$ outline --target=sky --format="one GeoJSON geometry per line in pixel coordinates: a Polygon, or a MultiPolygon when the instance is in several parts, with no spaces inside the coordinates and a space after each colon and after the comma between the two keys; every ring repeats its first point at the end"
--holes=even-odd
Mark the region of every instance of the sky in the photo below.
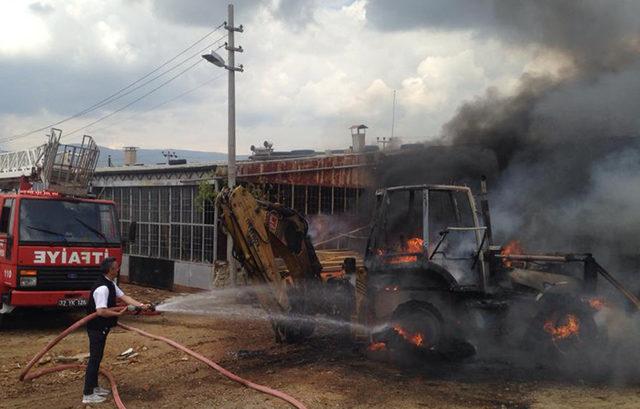
{"type": "MultiPolygon", "coordinates": [[[[407,143],[437,138],[463,103],[486,95],[487,90],[504,95],[516,92],[523,74],[560,75],[572,66],[566,55],[550,45],[544,36],[537,37],[535,21],[513,18],[529,14],[525,2],[514,11],[512,3],[499,0],[462,1],[384,0],[236,0],[236,24],[242,24],[245,32],[236,34],[236,43],[246,51],[236,56],[236,64],[244,64],[245,72],[236,74],[237,153],[248,154],[250,147],[269,139],[277,150],[312,148],[318,150],[345,148],[350,145],[349,126],[363,123],[369,126],[367,144],[391,135],[393,91],[398,91],[394,133],[407,143]]],[[[227,2],[218,0],[7,0],[0,2],[0,149],[11,150],[37,145],[45,140],[45,130],[12,141],[6,139],[56,122],[86,109],[158,67],[226,20],[227,2]]],[[[131,146],[227,152],[227,87],[225,71],[204,61],[140,101],[68,138],[91,134],[99,144],[113,148],[131,146]]],[[[65,134],[113,113],[199,60],[198,54],[173,71],[109,104],[59,125],[65,134]]],[[[173,63],[178,62],[226,34],[219,29],[173,63]]]]}

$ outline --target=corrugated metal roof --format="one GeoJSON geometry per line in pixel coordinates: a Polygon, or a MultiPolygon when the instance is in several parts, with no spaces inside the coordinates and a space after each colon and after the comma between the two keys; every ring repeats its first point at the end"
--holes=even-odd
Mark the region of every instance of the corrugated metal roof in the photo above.
{"type": "Polygon", "coordinates": [[[178,171],[191,170],[195,170],[207,168],[213,169],[219,166],[226,166],[226,162],[222,161],[218,161],[214,162],[190,163],[185,164],[173,165],[164,164],[146,165],[123,166],[109,167],[101,167],[96,169],[95,173],[96,175],[118,173],[154,173],[159,171],[164,172],[173,170],[178,171]]]}

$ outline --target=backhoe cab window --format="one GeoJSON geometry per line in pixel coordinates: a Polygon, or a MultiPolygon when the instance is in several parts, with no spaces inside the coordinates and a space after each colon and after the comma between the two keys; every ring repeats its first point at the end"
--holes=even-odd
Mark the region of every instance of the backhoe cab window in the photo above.
{"type": "Polygon", "coordinates": [[[474,227],[473,215],[467,194],[461,191],[447,191],[429,190],[429,234],[430,242],[434,243],[439,240],[441,232],[450,227],[474,227]]]}
{"type": "Polygon", "coordinates": [[[396,191],[390,192],[386,198],[387,202],[383,204],[386,213],[385,224],[377,246],[383,254],[416,253],[420,253],[423,249],[423,190],[406,191],[396,191]]]}
{"type": "Polygon", "coordinates": [[[479,242],[478,236],[479,231],[474,229],[474,221],[472,209],[467,193],[460,191],[446,191],[430,190],[429,195],[429,236],[431,240],[430,248],[431,260],[445,268],[456,280],[461,285],[476,286],[480,284],[476,269],[480,268],[481,264],[472,262],[477,255],[479,242]],[[472,265],[476,266],[474,270],[469,269],[472,265]],[[449,228],[467,228],[457,230],[449,228]]]}
{"type": "Polygon", "coordinates": [[[98,245],[105,243],[119,243],[120,239],[116,224],[113,205],[85,202],[76,202],[57,200],[22,199],[20,203],[20,242],[38,242],[81,243],[98,245]]]}

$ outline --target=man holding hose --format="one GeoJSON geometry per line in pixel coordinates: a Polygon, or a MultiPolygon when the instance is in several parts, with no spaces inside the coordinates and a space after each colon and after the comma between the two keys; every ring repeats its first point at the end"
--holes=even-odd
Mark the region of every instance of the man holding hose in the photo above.
{"type": "Polygon", "coordinates": [[[90,356],[86,369],[82,403],[87,404],[104,402],[110,390],[98,386],[98,373],[103,354],[107,336],[111,328],[117,324],[118,316],[122,315],[125,311],[112,311],[118,299],[129,305],[146,309],[150,307],[126,295],[115,283],[119,267],[117,260],[112,257],[108,257],[101,264],[102,275],[95,283],[90,294],[87,310],[88,314],[97,313],[97,317],[87,323],[87,330],[89,341],[90,356]]]}

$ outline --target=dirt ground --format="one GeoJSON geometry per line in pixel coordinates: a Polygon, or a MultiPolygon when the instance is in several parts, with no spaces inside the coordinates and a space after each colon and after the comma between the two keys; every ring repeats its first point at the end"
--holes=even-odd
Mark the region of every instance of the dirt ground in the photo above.
{"type": "MultiPolygon", "coordinates": [[[[283,345],[275,343],[269,324],[265,321],[228,319],[213,315],[194,315],[166,312],[156,316],[125,316],[121,322],[173,339],[210,358],[242,377],[289,393],[312,408],[640,408],[640,386],[616,386],[554,376],[543,370],[524,370],[494,362],[490,366],[479,360],[462,364],[427,364],[406,368],[369,359],[350,343],[322,331],[303,345],[283,345]]],[[[231,382],[204,365],[162,343],[116,328],[109,336],[103,364],[115,374],[122,399],[129,408],[288,408],[286,403],[231,382]],[[140,355],[130,359],[118,359],[118,354],[131,347],[140,355]]],[[[80,408],[83,372],[69,371],[51,374],[27,383],[18,382],[19,369],[55,335],[83,315],[57,312],[29,312],[13,316],[0,336],[0,408],[80,408]]],[[[76,331],[50,352],[50,357],[71,356],[88,351],[88,341],[84,331],[76,331]]],[[[124,291],[141,300],[159,302],[176,294],[123,284],[124,291]]],[[[115,407],[110,400],[94,407],[106,408],[115,407]]],[[[54,365],[49,362],[35,369],[54,365]]]]}

